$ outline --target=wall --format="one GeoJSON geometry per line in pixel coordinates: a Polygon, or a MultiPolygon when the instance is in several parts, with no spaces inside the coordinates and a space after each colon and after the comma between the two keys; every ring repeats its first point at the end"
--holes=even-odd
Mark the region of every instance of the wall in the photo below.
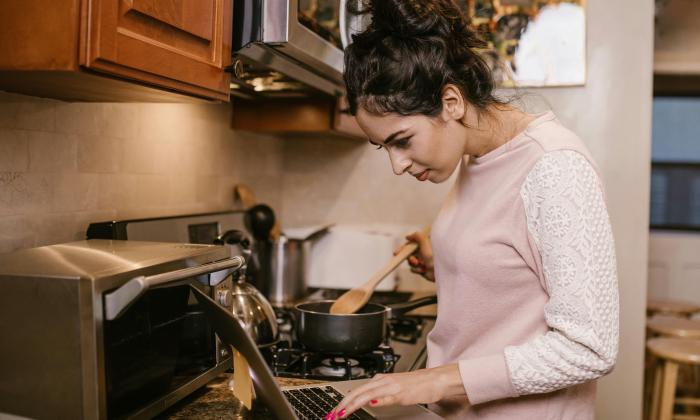
{"type": "Polygon", "coordinates": [[[700,254],[700,234],[688,232],[653,231],[650,236],[649,247],[649,282],[648,293],[650,297],[661,299],[675,299],[693,302],[700,302],[700,289],[697,284],[700,277],[700,262],[697,261],[700,254]]]}
{"type": "MultiPolygon", "coordinates": [[[[533,91],[540,99],[548,102],[561,121],[581,136],[597,161],[605,179],[609,209],[616,241],[621,302],[621,330],[620,357],[613,373],[599,382],[597,419],[621,420],[641,418],[642,372],[647,272],[648,219],[652,81],[653,2],[589,0],[587,4],[587,58],[588,82],[582,87],[538,89],[533,91]]],[[[396,177],[392,174],[384,151],[376,151],[371,146],[333,140],[293,138],[284,143],[283,216],[291,224],[315,223],[321,221],[349,223],[398,223],[410,226],[419,226],[432,220],[449,185],[419,185],[411,177],[396,177]]]]}
{"type": "Polygon", "coordinates": [[[233,185],[237,182],[255,183],[260,199],[279,207],[280,199],[281,144],[277,138],[234,132],[228,128],[230,106],[202,104],[113,104],[71,103],[4,93],[0,92],[0,252],[26,247],[83,239],[88,222],[228,209],[233,207],[233,185]]]}

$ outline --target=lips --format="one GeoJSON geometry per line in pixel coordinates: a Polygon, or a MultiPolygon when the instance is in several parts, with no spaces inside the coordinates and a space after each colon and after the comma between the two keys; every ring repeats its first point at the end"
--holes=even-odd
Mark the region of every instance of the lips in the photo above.
{"type": "Polygon", "coordinates": [[[414,177],[420,181],[424,181],[428,179],[429,174],[429,170],[427,169],[422,172],[414,175],[414,177]]]}

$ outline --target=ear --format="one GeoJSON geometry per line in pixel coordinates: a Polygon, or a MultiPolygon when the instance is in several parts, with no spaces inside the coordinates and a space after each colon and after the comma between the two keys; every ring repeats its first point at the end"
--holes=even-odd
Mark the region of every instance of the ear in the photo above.
{"type": "Polygon", "coordinates": [[[442,110],[440,116],[445,122],[452,120],[460,121],[464,117],[466,110],[466,103],[459,89],[454,84],[448,84],[443,88],[442,95],[442,110]]]}

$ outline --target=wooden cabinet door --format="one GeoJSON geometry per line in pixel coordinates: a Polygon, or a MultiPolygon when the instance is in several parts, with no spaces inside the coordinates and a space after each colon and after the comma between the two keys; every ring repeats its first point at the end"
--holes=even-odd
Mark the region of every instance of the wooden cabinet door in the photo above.
{"type": "Polygon", "coordinates": [[[85,0],[83,25],[81,29],[81,45],[80,64],[90,69],[202,97],[228,101],[230,76],[223,69],[231,62],[231,38],[232,0],[85,0]]]}

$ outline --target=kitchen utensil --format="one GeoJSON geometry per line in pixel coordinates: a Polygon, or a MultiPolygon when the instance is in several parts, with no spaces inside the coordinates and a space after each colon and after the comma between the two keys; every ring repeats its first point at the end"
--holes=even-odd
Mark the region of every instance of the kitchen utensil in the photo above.
{"type": "Polygon", "coordinates": [[[280,237],[282,233],[280,223],[278,218],[276,218],[274,223],[272,229],[270,230],[269,239],[273,242],[277,241],[280,237]]]}
{"type": "Polygon", "coordinates": [[[260,347],[266,347],[275,344],[278,338],[278,327],[276,317],[273,309],[269,301],[252,285],[246,282],[243,278],[237,279],[234,278],[234,284],[231,291],[232,305],[232,310],[233,314],[243,325],[246,331],[256,343],[260,347]]]}
{"type": "MultiPolygon", "coordinates": [[[[365,283],[346,292],[335,301],[330,309],[330,314],[350,314],[354,313],[364,306],[368,301],[377,285],[401,263],[418,249],[418,244],[414,242],[408,242],[402,246],[395,256],[383,267],[378,271],[365,283]]],[[[422,233],[428,234],[430,228],[425,228],[422,233]]]]}
{"type": "Polygon", "coordinates": [[[264,204],[257,204],[246,210],[244,223],[253,236],[258,241],[268,240],[270,236],[270,232],[275,223],[275,215],[273,210],[268,206],[264,204]]]}
{"type": "Polygon", "coordinates": [[[271,259],[271,276],[267,295],[270,301],[277,305],[286,305],[297,301],[307,295],[307,285],[306,281],[308,276],[309,259],[311,252],[311,247],[315,239],[328,231],[328,226],[324,226],[302,238],[290,238],[283,234],[273,244],[271,259]]]}
{"type": "Polygon", "coordinates": [[[360,354],[369,352],[377,348],[386,338],[388,319],[405,313],[416,308],[436,303],[438,298],[434,295],[403,303],[386,306],[374,303],[369,303],[362,307],[357,313],[337,315],[328,313],[334,301],[330,300],[303,303],[295,306],[298,312],[298,329],[297,334],[299,342],[308,350],[333,353],[360,354]]]}
{"type": "Polygon", "coordinates": [[[257,201],[255,194],[251,188],[246,185],[242,184],[237,184],[234,188],[234,200],[239,201],[243,210],[248,209],[255,205],[257,201]]]}
{"type": "MultiPolygon", "coordinates": [[[[233,284],[228,295],[218,296],[224,306],[232,308],[232,312],[242,323],[246,331],[260,348],[274,344],[278,337],[278,327],[274,311],[269,302],[258,289],[246,281],[247,266],[238,271],[233,273],[233,284]]],[[[251,256],[250,241],[241,230],[229,230],[215,240],[216,244],[230,246],[232,255],[242,255],[248,264],[254,260],[251,256]]]]}

